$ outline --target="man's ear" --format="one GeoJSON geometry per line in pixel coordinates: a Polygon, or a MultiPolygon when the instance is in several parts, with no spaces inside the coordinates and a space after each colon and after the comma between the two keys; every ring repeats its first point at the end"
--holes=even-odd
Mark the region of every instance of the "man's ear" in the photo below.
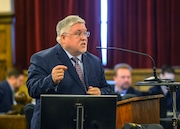
{"type": "Polygon", "coordinates": [[[116,80],[116,75],[114,75],[113,78],[113,80],[116,80]]]}
{"type": "Polygon", "coordinates": [[[65,35],[61,35],[60,37],[60,41],[63,45],[65,40],[65,35]]]}
{"type": "Polygon", "coordinates": [[[15,80],[17,78],[14,76],[9,77],[10,80],[15,80]]]}

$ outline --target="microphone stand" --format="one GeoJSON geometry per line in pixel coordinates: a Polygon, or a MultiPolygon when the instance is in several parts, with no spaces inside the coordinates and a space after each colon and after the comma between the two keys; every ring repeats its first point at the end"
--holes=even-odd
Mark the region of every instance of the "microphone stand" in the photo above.
{"type": "Polygon", "coordinates": [[[173,116],[172,121],[173,129],[177,129],[178,127],[179,119],[177,118],[176,109],[176,92],[178,89],[179,88],[175,86],[173,87],[174,86],[169,86],[170,88],[171,93],[172,91],[173,101],[173,116]]]}
{"type": "Polygon", "coordinates": [[[148,57],[148,59],[149,57],[152,62],[153,66],[153,72],[154,78],[150,80],[152,81],[156,81],[160,82],[160,81],[157,76],[156,71],[156,64],[153,58],[151,58],[153,57],[149,55],[149,54],[141,52],[131,50],[122,48],[112,47],[103,47],[97,46],[96,49],[103,49],[112,50],[116,50],[126,52],[135,54],[148,57]]]}

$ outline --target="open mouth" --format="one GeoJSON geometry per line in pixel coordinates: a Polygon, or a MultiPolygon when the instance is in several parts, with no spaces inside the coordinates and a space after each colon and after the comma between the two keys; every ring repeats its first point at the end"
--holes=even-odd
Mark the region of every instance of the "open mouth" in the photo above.
{"type": "Polygon", "coordinates": [[[83,46],[87,44],[84,42],[80,44],[83,45],[83,46]]]}

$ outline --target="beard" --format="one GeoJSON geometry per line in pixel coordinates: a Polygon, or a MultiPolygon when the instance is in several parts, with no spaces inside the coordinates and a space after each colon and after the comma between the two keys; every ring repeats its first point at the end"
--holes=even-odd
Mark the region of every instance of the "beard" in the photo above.
{"type": "Polygon", "coordinates": [[[122,86],[122,90],[124,90],[128,89],[131,85],[129,82],[125,82],[122,86]]]}

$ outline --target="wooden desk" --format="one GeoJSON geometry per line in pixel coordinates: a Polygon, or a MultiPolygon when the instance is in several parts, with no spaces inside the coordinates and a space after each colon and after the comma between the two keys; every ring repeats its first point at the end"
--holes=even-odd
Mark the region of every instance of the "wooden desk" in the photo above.
{"type": "Polygon", "coordinates": [[[25,115],[0,115],[0,129],[27,129],[27,124],[26,120],[25,115]]]}
{"type": "Polygon", "coordinates": [[[159,123],[160,121],[160,110],[159,99],[163,97],[163,95],[156,95],[152,96],[147,96],[131,98],[126,100],[119,101],[117,104],[116,121],[116,129],[119,129],[123,127],[125,123],[129,122],[131,123],[146,124],[159,123]]]}

